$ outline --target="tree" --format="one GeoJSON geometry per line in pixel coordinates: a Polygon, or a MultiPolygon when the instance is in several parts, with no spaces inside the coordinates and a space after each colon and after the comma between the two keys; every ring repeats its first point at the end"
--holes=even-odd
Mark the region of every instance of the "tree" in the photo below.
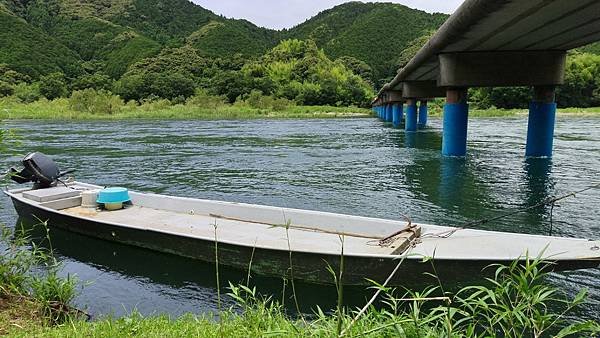
{"type": "Polygon", "coordinates": [[[368,73],[369,67],[359,60],[352,58],[341,59],[335,62],[328,58],[322,50],[318,49],[313,40],[284,40],[258,60],[247,63],[240,72],[228,74],[226,83],[220,80],[217,84],[224,89],[218,94],[224,94],[231,98],[247,93],[253,89],[257,89],[268,95],[293,100],[298,104],[313,105],[348,105],[367,106],[373,94],[372,85],[345,65],[349,63],[356,69],[364,74],[368,73]]]}
{"type": "Polygon", "coordinates": [[[14,87],[10,84],[8,82],[2,81],[0,79],[0,97],[9,96],[13,95],[14,91],[14,87]]]}
{"type": "Polygon", "coordinates": [[[559,87],[557,94],[557,102],[560,107],[587,107],[600,105],[600,55],[574,52],[568,55],[565,73],[565,83],[559,87]]]}
{"type": "Polygon", "coordinates": [[[113,80],[106,74],[100,71],[92,74],[85,74],[77,78],[72,84],[72,90],[94,89],[99,90],[111,90],[113,86],[113,80]]]}
{"type": "Polygon", "coordinates": [[[373,71],[371,67],[365,62],[356,58],[349,56],[344,56],[337,59],[336,61],[340,63],[350,70],[355,74],[359,76],[363,79],[370,83],[373,83],[373,71]]]}
{"type": "Polygon", "coordinates": [[[67,95],[67,87],[65,77],[63,73],[59,72],[54,72],[40,78],[40,82],[39,87],[40,93],[48,99],[52,100],[56,98],[63,97],[67,95]]]}

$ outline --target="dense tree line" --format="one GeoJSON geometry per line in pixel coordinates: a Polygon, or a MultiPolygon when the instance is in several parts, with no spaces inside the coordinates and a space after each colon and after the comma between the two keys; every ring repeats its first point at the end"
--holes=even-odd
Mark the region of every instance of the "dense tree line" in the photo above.
{"type": "Polygon", "coordinates": [[[4,65],[0,65],[0,95],[7,96],[13,95],[23,102],[30,102],[41,97],[52,99],[71,96],[71,93],[89,89],[117,94],[124,100],[141,102],[146,100],[167,99],[173,102],[183,102],[200,90],[210,95],[226,98],[231,103],[260,95],[283,99],[303,105],[367,106],[374,94],[372,84],[366,79],[353,72],[353,70],[369,78],[372,70],[364,63],[350,57],[332,61],[313,41],[285,40],[259,58],[247,59],[240,54],[225,58],[212,58],[201,56],[198,50],[188,45],[182,47],[165,49],[159,54],[134,63],[120,79],[114,80],[97,65],[92,62],[82,64],[83,73],[75,77],[70,77],[61,72],[54,72],[40,77],[37,81],[4,65]]]}

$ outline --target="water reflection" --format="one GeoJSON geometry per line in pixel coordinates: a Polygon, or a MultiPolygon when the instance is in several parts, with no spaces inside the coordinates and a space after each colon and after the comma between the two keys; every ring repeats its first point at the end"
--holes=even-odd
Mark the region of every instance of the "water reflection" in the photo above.
{"type": "MultiPolygon", "coordinates": [[[[216,268],[213,264],[187,258],[85,236],[54,227],[50,229],[49,242],[46,236],[46,227],[33,219],[19,218],[15,228],[25,230],[38,246],[54,252],[60,258],[94,267],[102,273],[112,275],[112,279],[141,280],[158,288],[167,293],[184,301],[190,290],[194,293],[200,292],[204,295],[202,303],[198,304],[192,300],[190,306],[180,313],[195,312],[216,311],[216,268]],[[206,298],[211,299],[207,303],[206,298]]],[[[222,295],[229,292],[228,285],[247,284],[250,276],[250,285],[257,285],[259,293],[276,297],[291,311],[295,310],[290,286],[285,287],[289,282],[282,279],[249,275],[246,272],[219,266],[219,275],[222,295]]],[[[304,313],[311,314],[316,303],[326,309],[335,308],[337,294],[335,287],[328,285],[319,285],[296,282],[296,291],[299,296],[299,305],[304,313]]],[[[358,306],[363,304],[372,291],[365,287],[347,287],[346,304],[350,306],[358,306]]],[[[137,307],[143,313],[151,313],[157,309],[153,306],[148,309],[137,307]]],[[[148,292],[144,292],[140,289],[127,291],[140,294],[142,297],[148,292]]],[[[227,306],[235,305],[231,298],[224,297],[227,306]]],[[[100,283],[112,283],[103,279],[100,283]]],[[[80,301],[85,307],[86,301],[80,301]]],[[[112,306],[120,306],[119,302],[112,306]]]]}
{"type": "MultiPolygon", "coordinates": [[[[554,189],[554,182],[551,175],[552,169],[552,160],[548,158],[527,158],[524,163],[524,178],[526,188],[524,201],[524,207],[531,207],[542,203],[552,196],[554,189]]],[[[550,204],[544,204],[526,211],[524,221],[536,232],[549,234],[550,230],[549,220],[552,207],[550,204]]]]}
{"type": "MultiPolygon", "coordinates": [[[[523,159],[527,119],[471,119],[468,142],[469,156],[463,160],[441,157],[441,120],[433,118],[428,129],[413,133],[387,127],[374,119],[249,121],[110,121],[65,123],[61,121],[9,121],[9,127],[19,129],[23,141],[21,154],[34,149],[53,155],[63,169],[74,168],[78,179],[105,185],[124,185],[132,189],[173,195],[300,208],[387,218],[398,218],[398,213],[408,214],[414,221],[435,224],[458,224],[495,216],[533,205],[548,197],[587,187],[600,176],[600,119],[564,120],[558,123],[554,160],[523,159]],[[104,147],[89,142],[91,135],[103,141],[104,147]]],[[[209,311],[215,308],[214,267],[197,262],[52,230],[66,272],[79,274],[81,281],[94,280],[93,285],[84,288],[78,301],[96,313],[106,313],[136,306],[145,313],[162,312],[174,314],[209,311]]],[[[554,212],[556,235],[598,239],[600,190],[594,190],[565,201],[554,212]]],[[[541,207],[478,226],[491,230],[548,234],[549,207],[541,207]]],[[[600,287],[596,286],[600,273],[596,270],[583,270],[571,279],[551,278],[552,282],[573,296],[583,284],[590,289],[590,305],[585,312],[596,319],[600,299],[600,287]]],[[[335,290],[320,291],[307,285],[301,299],[301,306],[313,302],[326,308],[335,303],[335,290]]],[[[0,199],[0,222],[15,224],[16,217],[9,199],[0,199]]],[[[275,298],[281,298],[281,280],[263,282],[275,298]]],[[[0,168],[9,168],[18,158],[0,157],[0,168]]],[[[223,272],[232,281],[244,280],[245,273],[223,272]]],[[[348,299],[361,292],[346,292],[348,299]]]]}

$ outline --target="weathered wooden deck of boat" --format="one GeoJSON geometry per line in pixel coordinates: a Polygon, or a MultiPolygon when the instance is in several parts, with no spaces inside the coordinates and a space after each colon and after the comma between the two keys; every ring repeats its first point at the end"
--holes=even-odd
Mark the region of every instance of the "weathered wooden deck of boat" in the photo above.
{"type": "MultiPolygon", "coordinates": [[[[559,270],[592,267],[597,267],[600,262],[600,242],[581,239],[563,238],[455,228],[431,225],[418,225],[397,237],[389,245],[381,246],[377,241],[407,227],[407,222],[294,209],[195,199],[131,192],[132,205],[123,210],[109,211],[81,207],[81,197],[77,196],[45,202],[36,202],[23,197],[23,190],[7,191],[21,217],[33,216],[49,221],[50,225],[87,235],[211,262],[215,262],[215,242],[218,243],[219,264],[245,270],[250,266],[255,273],[269,276],[290,277],[290,252],[292,252],[293,277],[311,282],[325,283],[333,282],[326,265],[338,268],[342,244],[340,234],[344,233],[345,284],[366,284],[366,278],[382,281],[389,275],[401,257],[407,258],[391,283],[400,284],[430,269],[430,264],[419,263],[424,257],[434,257],[437,273],[451,273],[456,270],[478,272],[489,263],[507,263],[516,259],[541,256],[556,263],[555,268],[559,270]]],[[[81,190],[101,188],[97,186],[81,183],[73,183],[70,188],[81,190]]]]}

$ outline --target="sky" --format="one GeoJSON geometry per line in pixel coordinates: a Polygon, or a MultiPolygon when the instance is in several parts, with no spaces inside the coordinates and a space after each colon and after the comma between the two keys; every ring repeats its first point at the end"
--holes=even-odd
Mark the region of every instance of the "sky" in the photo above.
{"type": "MultiPolygon", "coordinates": [[[[343,3],[348,2],[348,0],[191,0],[195,3],[218,14],[224,15],[229,18],[245,19],[259,26],[276,29],[289,28],[301,23],[323,10],[330,8],[343,3]]],[[[409,7],[431,12],[438,12],[451,14],[464,0],[388,0],[384,2],[400,3],[409,7]]]]}

